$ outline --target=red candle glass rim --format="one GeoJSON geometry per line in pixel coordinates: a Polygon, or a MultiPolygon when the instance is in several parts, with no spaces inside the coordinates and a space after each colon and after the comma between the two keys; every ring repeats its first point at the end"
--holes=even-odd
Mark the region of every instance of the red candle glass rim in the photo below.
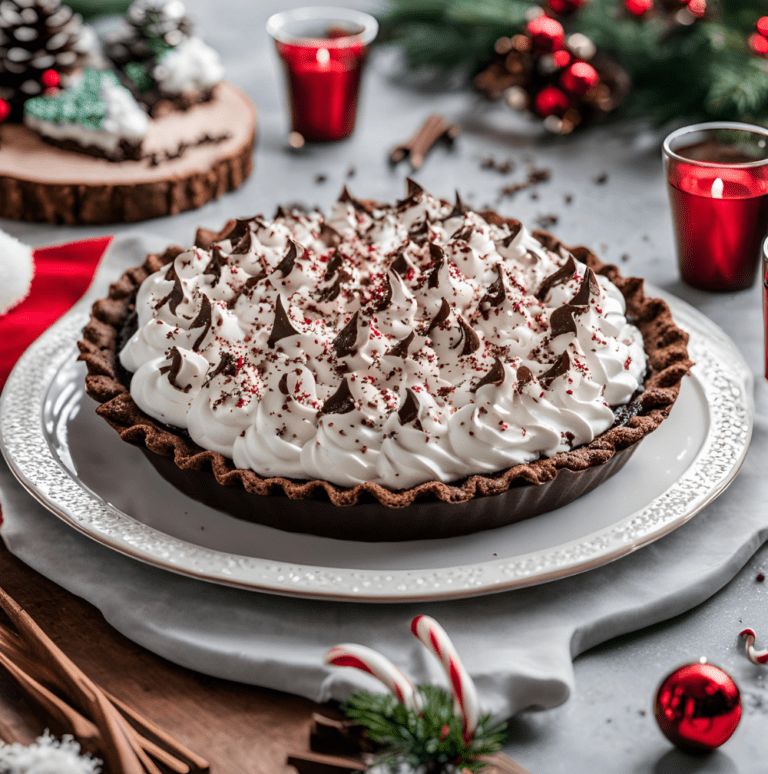
{"type": "Polygon", "coordinates": [[[372,42],[378,33],[379,25],[375,18],[369,14],[352,9],[332,7],[302,7],[274,14],[267,20],[266,29],[271,37],[279,43],[292,45],[313,47],[320,43],[327,48],[340,48],[362,43],[366,45],[372,42]],[[323,24],[327,28],[337,25],[352,24],[359,28],[358,32],[331,38],[327,38],[320,35],[302,35],[292,34],[289,30],[290,25],[312,23],[323,24]]]}
{"type": "Polygon", "coordinates": [[[721,169],[725,168],[746,169],[761,167],[768,165],[768,144],[766,148],[766,158],[748,162],[712,162],[681,156],[672,149],[671,144],[685,135],[716,130],[737,130],[746,133],[761,135],[768,141],[768,128],[739,122],[708,122],[683,127],[674,131],[666,137],[663,143],[663,153],[669,158],[677,162],[693,166],[706,167],[721,169]]]}

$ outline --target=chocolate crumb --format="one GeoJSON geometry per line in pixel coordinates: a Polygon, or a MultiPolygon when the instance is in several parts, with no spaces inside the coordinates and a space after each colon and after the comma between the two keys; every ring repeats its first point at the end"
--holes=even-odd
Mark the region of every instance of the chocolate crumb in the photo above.
{"type": "Polygon", "coordinates": [[[602,185],[608,181],[609,177],[608,173],[602,171],[594,180],[595,184],[602,185]]]}
{"type": "Polygon", "coordinates": [[[627,262],[630,258],[630,257],[628,253],[625,253],[621,255],[620,260],[623,262],[627,262]]]}
{"type": "Polygon", "coordinates": [[[559,220],[559,216],[552,214],[542,215],[537,217],[536,222],[542,229],[548,228],[557,224],[559,220]]]}
{"type": "Polygon", "coordinates": [[[317,174],[315,178],[315,182],[316,184],[320,184],[324,183],[327,179],[327,175],[320,173],[322,174],[317,174]]]}
{"type": "Polygon", "coordinates": [[[515,169],[516,165],[512,159],[508,159],[502,162],[497,161],[494,157],[488,156],[481,161],[480,167],[481,169],[492,170],[502,174],[509,174],[515,169]]]}
{"type": "Polygon", "coordinates": [[[534,200],[538,200],[539,197],[537,193],[536,192],[532,192],[530,195],[530,199],[534,200]]]}
{"type": "Polygon", "coordinates": [[[347,178],[351,178],[355,176],[356,174],[356,167],[353,165],[349,167],[349,168],[346,175],[347,178]]]}
{"type": "Polygon", "coordinates": [[[756,577],[756,581],[761,583],[765,581],[765,576],[763,573],[759,573],[756,577]]]}
{"type": "Polygon", "coordinates": [[[571,204],[573,200],[574,196],[570,194],[566,194],[564,197],[565,204],[571,204]]]}

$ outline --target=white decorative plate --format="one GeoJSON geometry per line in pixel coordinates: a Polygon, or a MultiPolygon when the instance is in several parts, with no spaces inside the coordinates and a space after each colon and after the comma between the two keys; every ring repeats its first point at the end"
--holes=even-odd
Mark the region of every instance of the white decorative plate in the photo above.
{"type": "Polygon", "coordinates": [[[667,299],[677,323],[691,334],[689,349],[695,365],[668,420],[644,441],[623,470],[585,497],[557,511],[499,529],[457,538],[396,543],[358,543],[294,534],[244,522],[204,506],[182,494],[161,479],[140,451],[126,444],[94,412],[96,404],[83,393],[84,368],[76,362],[76,341],[89,313],[79,304],[31,346],[13,370],[0,401],[0,436],[4,455],[13,473],[34,497],[67,523],[102,544],[151,565],[204,580],[260,591],[322,599],[390,602],[469,597],[538,584],[598,567],[640,548],[679,527],[719,496],[735,477],[745,457],[751,437],[753,418],[751,373],[732,342],[717,326],[684,302],[651,288],[649,292],[667,299]]]}

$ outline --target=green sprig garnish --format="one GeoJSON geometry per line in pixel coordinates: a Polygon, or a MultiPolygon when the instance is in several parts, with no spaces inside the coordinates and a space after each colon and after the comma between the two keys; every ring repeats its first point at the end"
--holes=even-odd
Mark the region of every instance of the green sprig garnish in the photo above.
{"type": "Polygon", "coordinates": [[[435,774],[465,769],[475,772],[486,765],[473,759],[478,755],[488,755],[500,751],[506,741],[507,731],[505,723],[493,724],[489,713],[480,718],[473,738],[468,742],[464,741],[462,720],[454,714],[453,699],[449,692],[438,686],[422,684],[417,689],[424,699],[424,706],[420,712],[408,709],[390,694],[354,693],[342,707],[342,711],[351,719],[363,726],[372,740],[383,748],[377,753],[375,765],[388,765],[393,772],[403,764],[435,774]]]}

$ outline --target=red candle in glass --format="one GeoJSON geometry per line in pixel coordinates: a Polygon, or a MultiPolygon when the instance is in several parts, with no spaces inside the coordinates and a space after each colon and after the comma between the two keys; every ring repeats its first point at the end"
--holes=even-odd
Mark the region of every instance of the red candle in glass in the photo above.
{"type": "Polygon", "coordinates": [[[302,8],[274,15],[268,22],[267,29],[275,39],[277,50],[284,64],[287,77],[293,130],[307,140],[320,141],[339,140],[351,134],[355,125],[361,72],[368,50],[368,44],[374,39],[379,27],[374,18],[366,14],[345,9],[313,8],[302,8]]]}
{"type": "Polygon", "coordinates": [[[681,277],[691,286],[712,291],[735,291],[750,287],[756,278],[762,242],[768,232],[768,130],[743,124],[723,122],[687,127],[671,134],[664,142],[664,155],[681,277]]]}

